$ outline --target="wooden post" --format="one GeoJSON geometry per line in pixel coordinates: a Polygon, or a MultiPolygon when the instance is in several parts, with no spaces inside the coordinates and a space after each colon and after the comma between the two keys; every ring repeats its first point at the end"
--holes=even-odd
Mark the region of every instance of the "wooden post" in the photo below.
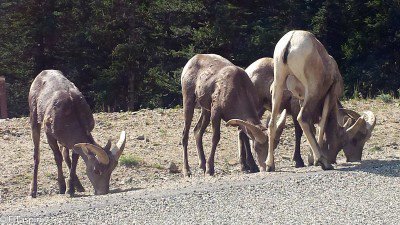
{"type": "Polygon", "coordinates": [[[6,87],[5,78],[4,77],[0,77],[0,118],[4,119],[7,118],[8,118],[7,103],[6,91],[6,87]]]}

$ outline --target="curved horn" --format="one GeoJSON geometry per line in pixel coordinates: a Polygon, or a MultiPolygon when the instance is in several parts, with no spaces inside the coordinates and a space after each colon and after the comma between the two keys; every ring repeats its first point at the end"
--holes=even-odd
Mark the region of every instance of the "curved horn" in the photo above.
{"type": "Polygon", "coordinates": [[[349,109],[341,108],[338,110],[342,111],[354,119],[359,119],[357,118],[361,117],[361,115],[355,111],[349,109]]]}
{"type": "Polygon", "coordinates": [[[353,119],[352,118],[348,118],[344,125],[343,124],[343,128],[347,129],[348,128],[350,127],[353,122],[353,119]]]}
{"type": "Polygon", "coordinates": [[[74,147],[78,147],[81,148],[87,155],[89,152],[89,151],[95,154],[98,161],[103,164],[108,165],[109,163],[109,158],[106,152],[101,147],[88,143],[77,143],[79,144],[75,144],[74,147]]]}
{"type": "Polygon", "coordinates": [[[366,124],[367,122],[366,126],[367,130],[371,133],[374,128],[374,127],[376,124],[376,118],[373,112],[371,111],[364,111],[363,113],[365,114],[367,118],[366,119],[366,124]]]}
{"type": "Polygon", "coordinates": [[[124,131],[122,131],[120,135],[120,138],[116,145],[112,150],[113,151],[111,151],[114,156],[116,160],[118,160],[122,153],[125,147],[126,141],[126,132],[124,131]]]}
{"type": "Polygon", "coordinates": [[[352,139],[357,133],[361,128],[366,126],[366,122],[364,118],[363,117],[359,117],[357,120],[350,128],[346,129],[346,134],[348,135],[349,139],[352,139]]]}
{"type": "Polygon", "coordinates": [[[232,119],[227,122],[227,126],[242,126],[249,130],[254,137],[256,141],[260,143],[264,143],[268,140],[267,136],[263,133],[261,129],[250,123],[239,119],[232,119]]]}

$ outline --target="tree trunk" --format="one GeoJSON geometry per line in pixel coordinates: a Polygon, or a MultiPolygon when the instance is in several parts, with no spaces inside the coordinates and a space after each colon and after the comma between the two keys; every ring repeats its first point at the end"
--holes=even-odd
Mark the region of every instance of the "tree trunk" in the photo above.
{"type": "Polygon", "coordinates": [[[0,112],[0,118],[3,119],[8,118],[7,103],[6,91],[6,87],[5,78],[4,77],[0,77],[0,112]]]}

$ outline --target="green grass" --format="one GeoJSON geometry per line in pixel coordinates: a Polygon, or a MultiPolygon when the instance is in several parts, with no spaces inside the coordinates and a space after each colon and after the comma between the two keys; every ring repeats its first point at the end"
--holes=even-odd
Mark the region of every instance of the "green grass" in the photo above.
{"type": "Polygon", "coordinates": [[[167,130],[164,129],[160,129],[159,131],[161,135],[165,137],[167,134],[167,130]]]}
{"type": "Polygon", "coordinates": [[[371,148],[370,151],[375,152],[382,151],[381,147],[377,146],[375,146],[371,148]]]}
{"type": "Polygon", "coordinates": [[[119,160],[120,165],[123,165],[128,167],[132,167],[137,166],[143,162],[143,159],[136,157],[132,155],[122,155],[119,160]]]}
{"type": "Polygon", "coordinates": [[[158,163],[153,164],[151,167],[157,169],[161,170],[165,169],[163,166],[158,163]]]}
{"type": "Polygon", "coordinates": [[[380,93],[377,97],[377,99],[378,99],[384,102],[385,103],[391,103],[393,101],[393,97],[389,94],[387,94],[382,93],[381,95],[380,93]]]}

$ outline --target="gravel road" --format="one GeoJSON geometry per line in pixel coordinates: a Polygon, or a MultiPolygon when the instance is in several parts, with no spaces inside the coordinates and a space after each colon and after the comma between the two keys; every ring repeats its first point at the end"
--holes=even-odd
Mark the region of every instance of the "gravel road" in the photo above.
{"type": "Polygon", "coordinates": [[[321,171],[315,167],[310,172],[290,172],[245,174],[220,178],[198,177],[183,179],[168,186],[134,190],[101,196],[93,196],[73,198],[65,202],[55,202],[44,205],[17,206],[8,211],[2,212],[0,218],[1,224],[18,223],[61,224],[198,224],[350,224],[398,224],[400,220],[400,160],[395,159],[386,161],[368,160],[360,164],[346,164],[339,166],[334,171],[321,171]]]}

